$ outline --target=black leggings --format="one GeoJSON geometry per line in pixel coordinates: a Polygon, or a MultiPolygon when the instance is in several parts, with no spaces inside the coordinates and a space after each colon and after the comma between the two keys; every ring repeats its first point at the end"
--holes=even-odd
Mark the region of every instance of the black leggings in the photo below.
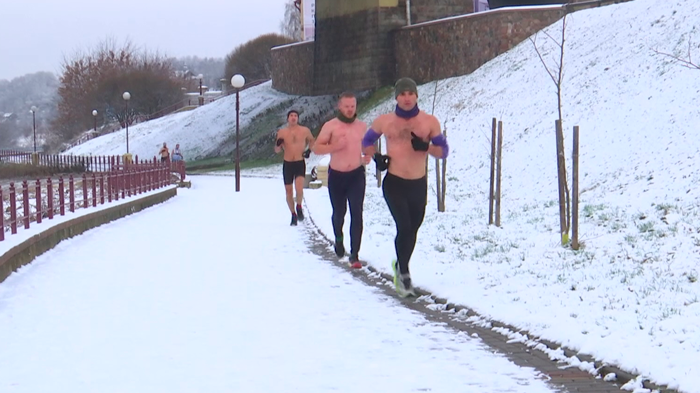
{"type": "Polygon", "coordinates": [[[396,224],[397,232],[395,239],[395,247],[400,273],[404,274],[409,273],[409,262],[415,247],[418,231],[424,219],[427,197],[427,177],[413,180],[409,180],[387,173],[382,186],[384,197],[396,224]]]}
{"type": "Polygon", "coordinates": [[[330,168],[328,170],[328,187],[329,195],[333,211],[332,216],[332,221],[335,238],[337,239],[343,237],[343,230],[344,220],[348,204],[350,209],[350,227],[351,255],[358,255],[360,247],[363,228],[363,207],[366,184],[365,167],[361,166],[349,172],[344,172],[336,171],[330,168]]]}

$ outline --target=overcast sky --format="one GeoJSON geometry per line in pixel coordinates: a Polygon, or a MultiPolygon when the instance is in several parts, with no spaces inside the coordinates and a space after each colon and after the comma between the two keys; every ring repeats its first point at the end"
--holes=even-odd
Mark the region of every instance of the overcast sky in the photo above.
{"type": "Polygon", "coordinates": [[[0,79],[11,79],[22,75],[39,71],[50,71],[59,75],[64,55],[69,57],[78,50],[91,48],[108,37],[115,38],[120,45],[128,38],[139,47],[173,56],[223,57],[238,45],[261,34],[280,32],[279,25],[283,17],[285,3],[291,0],[127,0],[111,1],[79,0],[35,0],[27,3],[14,0],[0,0],[0,79]]]}

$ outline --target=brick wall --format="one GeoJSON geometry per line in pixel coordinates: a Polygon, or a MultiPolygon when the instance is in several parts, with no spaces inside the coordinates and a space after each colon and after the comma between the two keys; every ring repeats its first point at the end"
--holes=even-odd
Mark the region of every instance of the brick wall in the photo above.
{"type": "MultiPolygon", "coordinates": [[[[473,0],[410,0],[411,14],[411,23],[414,24],[454,16],[474,13],[473,4],[473,0]]],[[[405,6],[405,0],[400,3],[405,6]]]]}
{"type": "Polygon", "coordinates": [[[340,3],[335,0],[316,0],[319,13],[316,20],[316,41],[273,48],[273,88],[287,93],[303,95],[337,94],[345,90],[362,91],[393,84],[398,77],[409,76],[422,83],[438,79],[468,74],[495,57],[507,51],[537,31],[557,21],[565,12],[623,2],[631,0],[574,0],[565,7],[540,8],[516,7],[473,14],[473,0],[411,0],[412,26],[406,26],[406,0],[356,0],[340,3]],[[465,15],[441,20],[434,20],[456,15],[465,15]],[[320,10],[327,10],[320,18],[320,10]]]}
{"type": "Polygon", "coordinates": [[[469,74],[485,63],[510,49],[534,33],[562,18],[565,10],[559,7],[543,9],[506,9],[474,14],[402,28],[394,32],[394,49],[396,60],[396,73],[397,77],[410,76],[420,84],[433,80],[469,74]]]}
{"type": "Polygon", "coordinates": [[[361,90],[372,89],[387,83],[393,78],[393,56],[391,52],[393,47],[389,32],[397,27],[405,25],[405,14],[402,16],[400,7],[381,7],[374,9],[359,11],[352,14],[316,20],[316,37],[314,45],[314,92],[318,95],[339,93],[345,90],[361,90]]]}
{"type": "Polygon", "coordinates": [[[313,72],[314,54],[314,41],[306,41],[306,42],[291,44],[272,48],[271,52],[272,58],[272,87],[277,90],[296,95],[314,95],[313,86],[314,76],[313,72]]]}

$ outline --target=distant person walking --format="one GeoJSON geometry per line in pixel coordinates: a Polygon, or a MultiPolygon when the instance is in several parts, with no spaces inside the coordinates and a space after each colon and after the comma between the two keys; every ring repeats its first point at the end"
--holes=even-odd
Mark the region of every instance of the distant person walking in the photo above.
{"type": "Polygon", "coordinates": [[[279,153],[284,149],[283,162],[283,182],[285,187],[286,201],[292,216],[290,226],[296,226],[298,222],[304,219],[302,206],[304,181],[306,174],[306,166],[304,158],[308,158],[314,145],[314,138],[309,128],[302,126],[298,124],[299,114],[296,110],[290,110],[287,114],[287,126],[278,131],[274,149],[275,153],[279,153]],[[296,211],[294,204],[294,189],[296,189],[296,211]]]}
{"type": "Polygon", "coordinates": [[[182,161],[185,159],[184,158],[181,152],[179,143],[178,142],[172,152],[172,160],[173,162],[178,161],[182,161]]]}
{"type": "Polygon", "coordinates": [[[164,142],[159,152],[159,154],[161,157],[161,162],[166,162],[168,161],[170,157],[170,153],[166,143],[164,142]]]}

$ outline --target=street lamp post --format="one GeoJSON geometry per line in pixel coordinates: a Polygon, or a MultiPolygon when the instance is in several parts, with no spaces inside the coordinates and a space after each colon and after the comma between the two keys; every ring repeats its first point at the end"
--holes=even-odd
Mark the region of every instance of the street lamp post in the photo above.
{"type": "Polygon", "coordinates": [[[129,124],[128,117],[128,101],[129,101],[131,97],[129,92],[124,92],[122,96],[125,101],[125,114],[124,118],[126,126],[126,146],[127,154],[129,154],[129,132],[128,128],[129,124]]]}
{"type": "Polygon", "coordinates": [[[98,111],[93,109],[92,114],[94,118],[94,131],[96,134],[97,118],[98,111]]]}
{"type": "Polygon", "coordinates": [[[31,114],[32,112],[33,120],[33,143],[34,153],[38,152],[37,151],[36,144],[36,126],[35,115],[37,108],[36,106],[32,106],[30,110],[31,114]]]}
{"type": "Polygon", "coordinates": [[[235,74],[231,79],[231,83],[232,87],[236,90],[236,160],[235,165],[236,187],[236,192],[240,192],[240,157],[239,142],[240,138],[239,117],[240,108],[239,99],[239,90],[245,85],[245,80],[243,76],[239,74],[235,74]]]}
{"type": "Polygon", "coordinates": [[[199,83],[199,106],[202,106],[204,102],[203,91],[202,83],[203,77],[202,73],[198,75],[199,83]]]}

